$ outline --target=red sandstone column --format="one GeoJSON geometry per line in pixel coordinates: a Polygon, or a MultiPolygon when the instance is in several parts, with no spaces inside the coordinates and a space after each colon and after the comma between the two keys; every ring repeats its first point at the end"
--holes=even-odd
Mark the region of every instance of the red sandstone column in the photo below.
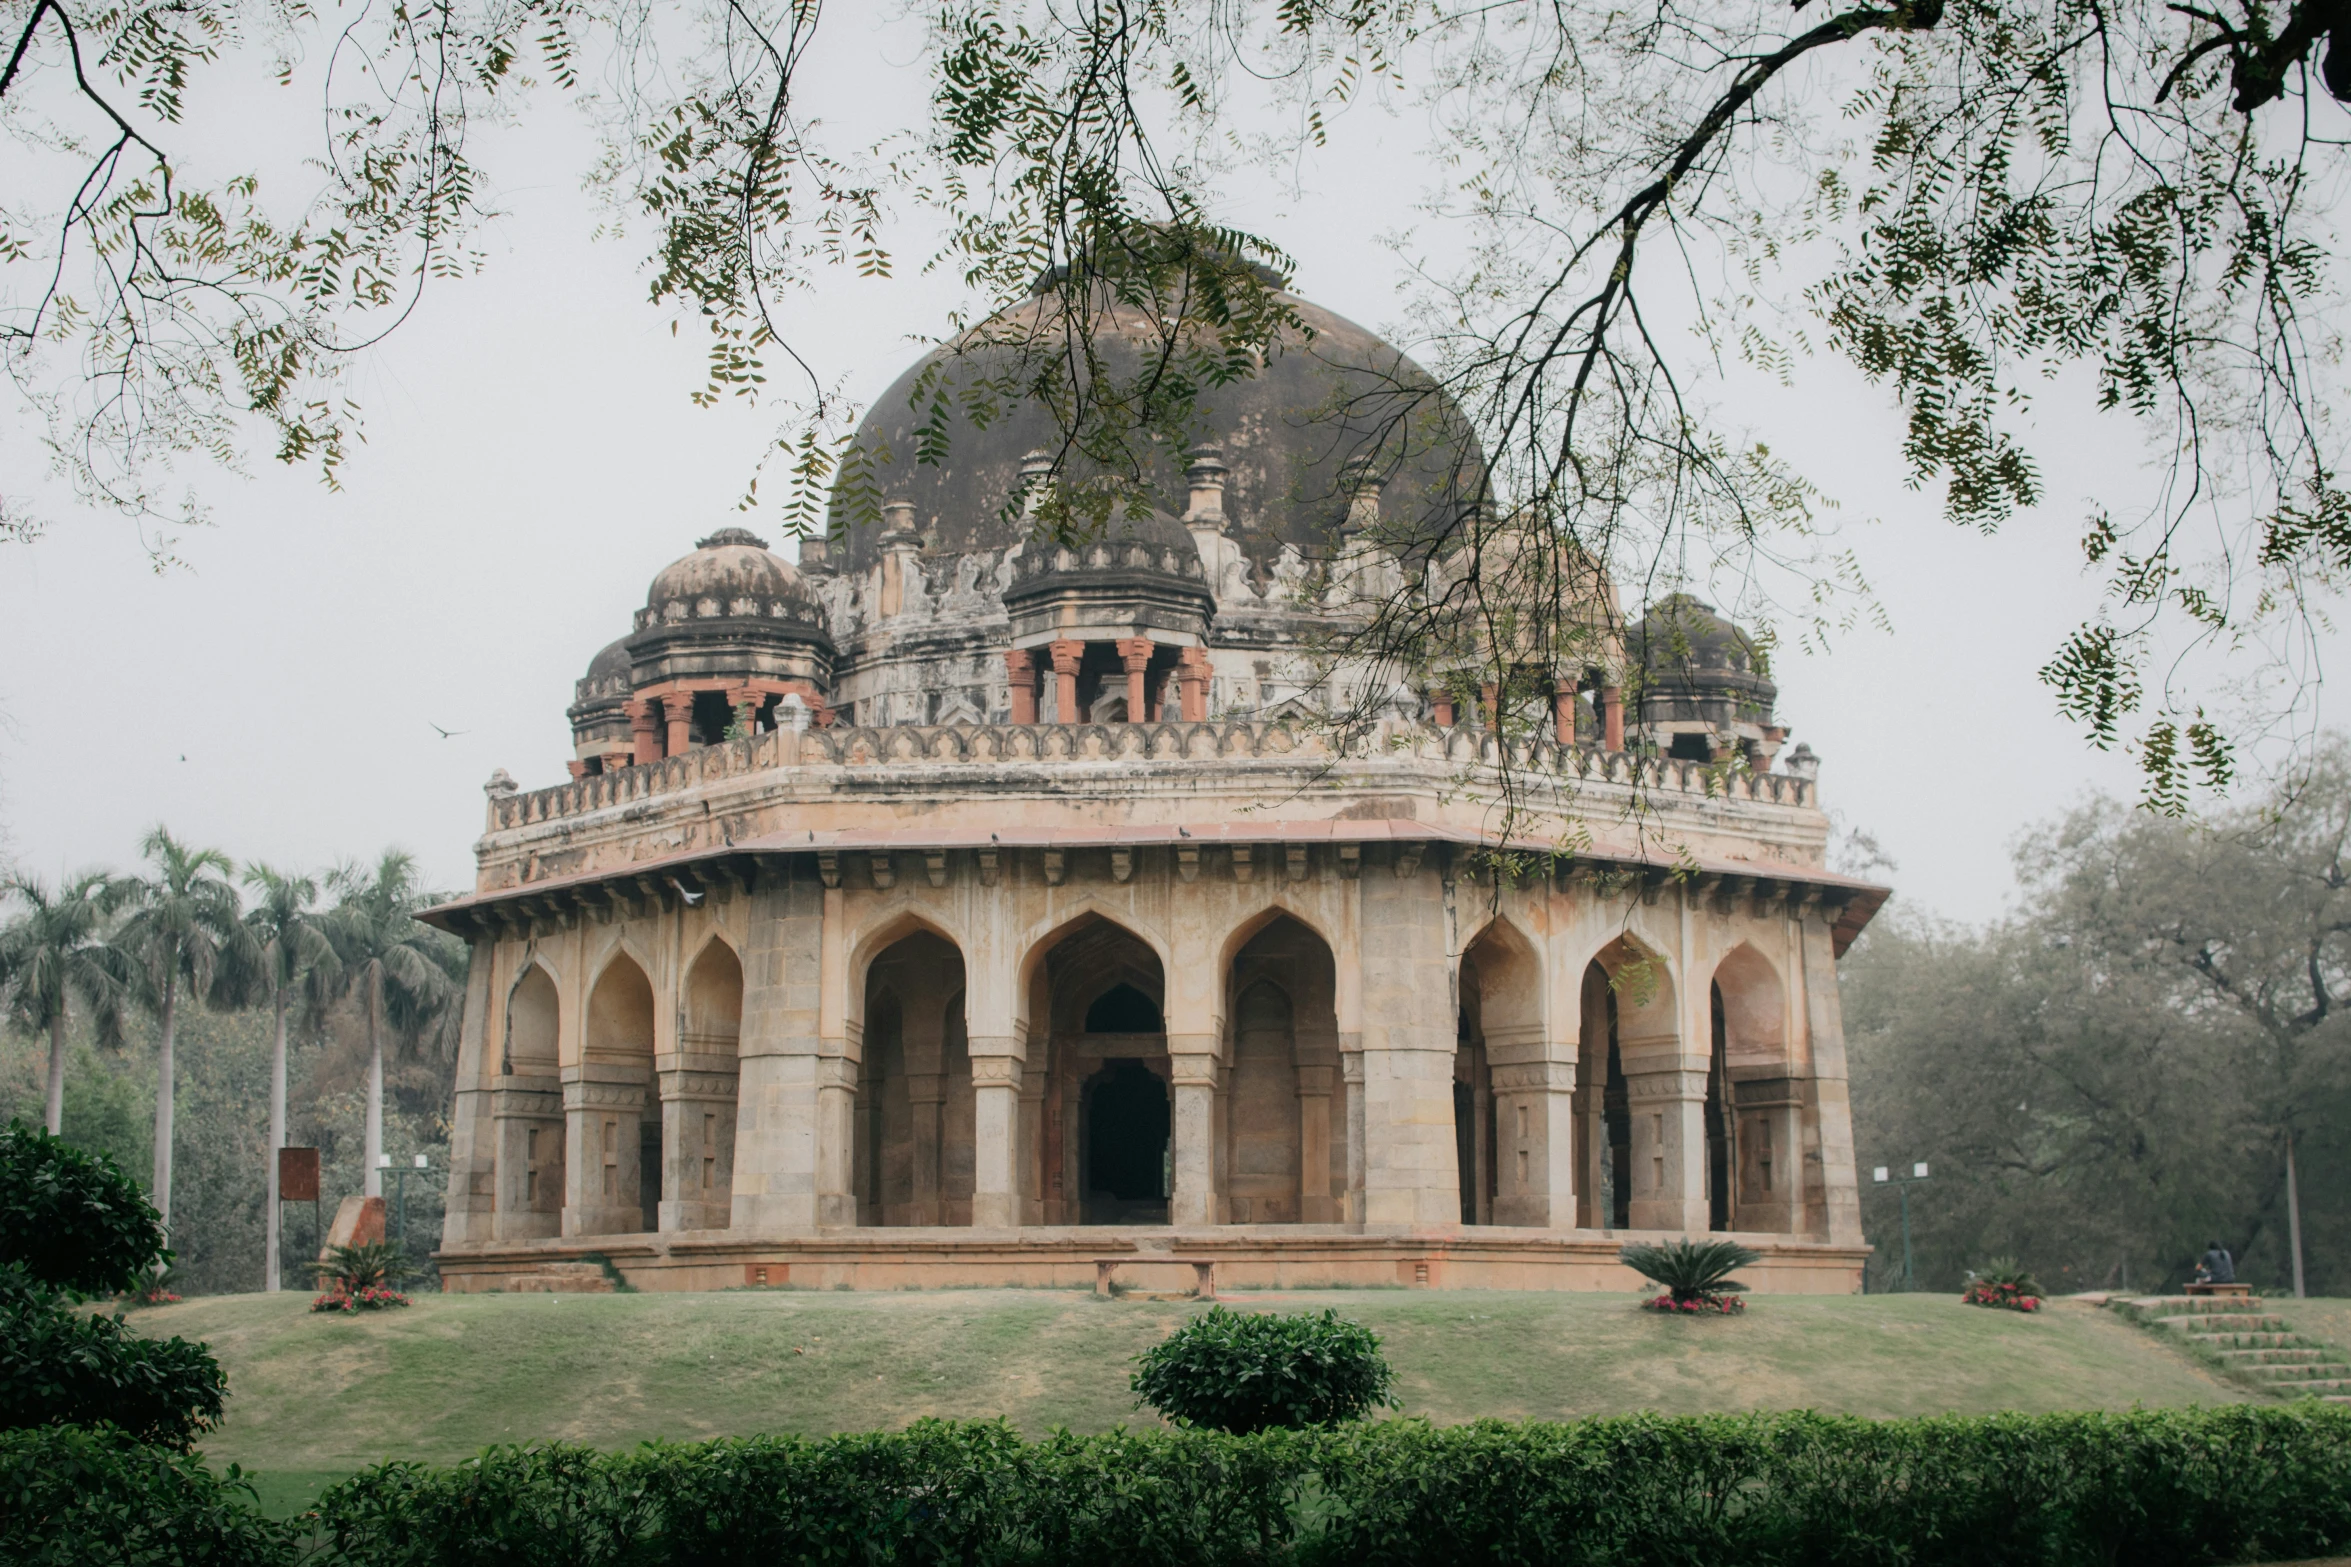
{"type": "Polygon", "coordinates": [[[1620,687],[1608,686],[1601,689],[1603,728],[1603,747],[1610,752],[1624,750],[1624,727],[1622,693],[1620,687]]]}
{"type": "Polygon", "coordinates": [[[1119,639],[1114,645],[1122,660],[1127,678],[1127,721],[1131,723],[1145,722],[1149,718],[1145,686],[1147,669],[1155,646],[1148,638],[1119,639]]]}
{"type": "Polygon", "coordinates": [[[1455,716],[1453,695],[1449,687],[1435,684],[1428,692],[1437,726],[1449,728],[1455,724],[1455,716]]]}
{"type": "Polygon", "coordinates": [[[738,722],[745,735],[754,734],[758,711],[763,701],[764,693],[756,688],[742,687],[730,693],[730,704],[736,712],[738,722]]]}
{"type": "Polygon", "coordinates": [[[1209,661],[1205,650],[1197,647],[1185,647],[1180,651],[1177,671],[1181,717],[1184,722],[1204,722],[1208,715],[1209,661]]]}
{"type": "Polygon", "coordinates": [[[1037,722],[1038,691],[1037,687],[1038,673],[1034,652],[1026,649],[1011,649],[1004,654],[1010,686],[1010,721],[1015,724],[1032,725],[1037,722]]]}
{"type": "Polygon", "coordinates": [[[1488,730],[1499,730],[1499,685],[1491,682],[1482,685],[1480,704],[1485,726],[1488,730]]]}
{"type": "Polygon", "coordinates": [[[588,772],[588,764],[586,760],[576,758],[565,763],[570,777],[576,780],[586,776],[588,772]]]}
{"type": "Polygon", "coordinates": [[[661,744],[653,714],[653,702],[649,699],[634,699],[624,705],[631,724],[633,745],[633,764],[646,765],[662,758],[661,744]]]}
{"type": "Polygon", "coordinates": [[[1572,746],[1576,741],[1575,724],[1576,693],[1573,683],[1555,680],[1552,693],[1552,703],[1555,725],[1555,740],[1561,746],[1572,746]]]}
{"type": "Polygon", "coordinates": [[[692,692],[680,691],[663,696],[662,703],[667,730],[666,755],[679,756],[691,746],[691,718],[693,701],[692,692]]]}
{"type": "Polygon", "coordinates": [[[1078,722],[1076,687],[1077,673],[1084,649],[1083,642],[1057,640],[1048,645],[1056,679],[1057,708],[1055,721],[1065,724],[1078,722]]]}

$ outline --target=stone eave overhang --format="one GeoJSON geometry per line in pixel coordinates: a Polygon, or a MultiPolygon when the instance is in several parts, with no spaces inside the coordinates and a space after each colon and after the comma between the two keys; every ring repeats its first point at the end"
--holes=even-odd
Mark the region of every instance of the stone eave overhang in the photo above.
{"type": "Polygon", "coordinates": [[[1833,914],[1834,952],[1840,957],[1892,893],[1887,887],[1816,868],[1778,862],[1689,857],[1638,850],[1566,852],[1542,840],[1498,837],[1407,819],[1344,820],[1017,828],[986,833],[895,830],[808,830],[768,834],[598,870],[561,875],[451,900],[419,912],[419,921],[464,937],[489,927],[567,919],[604,908],[613,900],[606,889],[620,885],[629,899],[697,899],[713,885],[748,887],[756,882],[760,862],[807,856],[831,882],[842,855],[1158,847],[1327,844],[1343,848],[1382,844],[1495,849],[1550,859],[1556,871],[1579,867],[1638,879],[1649,897],[1681,878],[1720,897],[1761,896],[1820,903],[1833,914]]]}

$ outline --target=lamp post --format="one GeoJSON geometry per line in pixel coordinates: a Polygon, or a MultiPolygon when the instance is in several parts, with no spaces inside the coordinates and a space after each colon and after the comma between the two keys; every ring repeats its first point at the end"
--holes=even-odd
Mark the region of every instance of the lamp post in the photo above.
{"type": "Polygon", "coordinates": [[[405,1244],[405,1178],[411,1168],[419,1172],[429,1171],[428,1155],[421,1153],[414,1155],[412,1165],[394,1168],[390,1154],[378,1155],[378,1167],[395,1171],[395,1217],[394,1234],[405,1244]]]}
{"type": "MultiPolygon", "coordinates": [[[[1901,1198],[1903,1246],[1903,1288],[1906,1293],[1914,1289],[1910,1222],[1908,1212],[1908,1186],[1927,1179],[1929,1175],[1929,1165],[1923,1161],[1913,1164],[1911,1175],[1891,1177],[1892,1182],[1897,1185],[1901,1198]]],[[[1889,1168],[1884,1166],[1874,1167],[1874,1182],[1881,1184],[1888,1183],[1890,1178],[1889,1168]]]]}

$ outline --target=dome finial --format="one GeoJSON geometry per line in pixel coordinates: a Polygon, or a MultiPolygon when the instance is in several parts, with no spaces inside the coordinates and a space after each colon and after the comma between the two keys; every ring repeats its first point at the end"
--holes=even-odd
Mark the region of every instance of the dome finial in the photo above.
{"type": "Polygon", "coordinates": [[[696,541],[696,549],[709,549],[732,546],[747,547],[766,550],[768,546],[767,542],[744,528],[730,526],[718,530],[708,536],[696,541]]]}

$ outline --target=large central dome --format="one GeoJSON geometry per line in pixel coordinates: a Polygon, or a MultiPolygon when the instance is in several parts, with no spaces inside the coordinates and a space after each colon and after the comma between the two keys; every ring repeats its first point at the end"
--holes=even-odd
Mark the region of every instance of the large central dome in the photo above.
{"type": "MultiPolygon", "coordinates": [[[[1223,507],[1227,533],[1251,561],[1267,562],[1289,543],[1309,557],[1326,553],[1351,501],[1350,465],[1361,461],[1385,483],[1380,509],[1388,536],[1426,537],[1476,492],[1481,460],[1466,420],[1428,374],[1398,350],[1355,323],[1288,293],[1280,295],[1310,330],[1274,353],[1256,374],[1228,385],[1206,387],[1196,399],[1202,442],[1218,447],[1229,470],[1223,507]]],[[[1026,399],[996,407],[984,424],[967,413],[960,393],[1007,372],[1016,350],[991,344],[940,349],[905,372],[874,405],[859,431],[858,444],[875,459],[871,485],[882,503],[909,502],[927,550],[951,555],[999,551],[1021,542],[1027,530],[1007,509],[1028,453],[1059,448],[1062,438],[1049,411],[1026,399]],[[947,448],[934,463],[918,461],[916,433],[927,411],[911,406],[925,370],[936,363],[941,371],[925,398],[944,394],[952,405],[947,448]]],[[[1115,375],[1133,376],[1145,344],[1157,347],[1152,326],[1138,311],[1111,312],[1100,346],[1115,375]]],[[[860,572],[878,561],[880,527],[851,518],[836,498],[830,523],[837,564],[860,572]]],[[[1167,450],[1148,464],[1158,506],[1179,516],[1185,508],[1184,456],[1167,450]]],[[[1037,322],[1044,305],[1032,300],[980,330],[992,338],[1037,322]]]]}

